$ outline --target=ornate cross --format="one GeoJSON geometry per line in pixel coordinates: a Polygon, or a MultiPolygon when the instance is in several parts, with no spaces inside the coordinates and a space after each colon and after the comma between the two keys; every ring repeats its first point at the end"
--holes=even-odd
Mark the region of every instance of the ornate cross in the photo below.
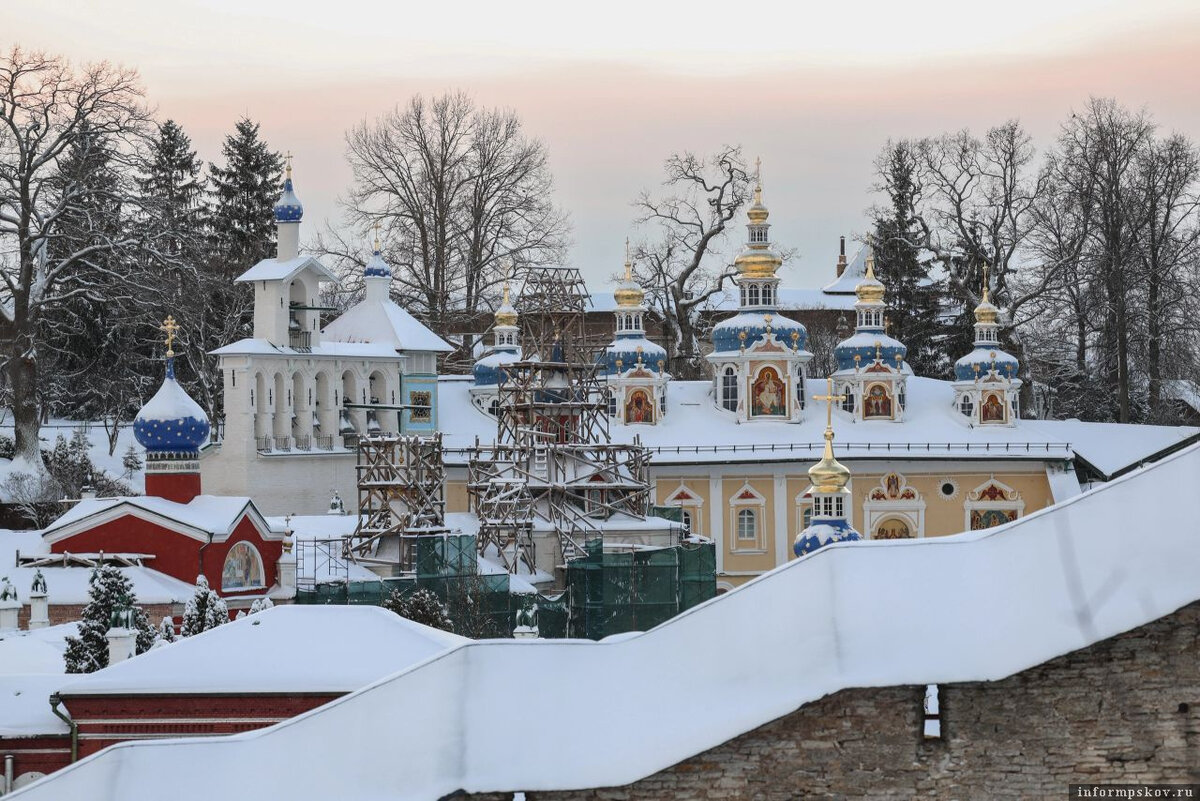
{"type": "Polygon", "coordinates": [[[290,178],[292,173],[292,155],[290,149],[286,154],[285,158],[286,168],[286,173],[288,178],[290,178]]]}
{"type": "Polygon", "coordinates": [[[381,247],[380,234],[380,224],[378,220],[376,220],[373,225],[374,231],[374,251],[379,252],[381,247]]]}
{"type": "Polygon", "coordinates": [[[844,395],[834,395],[833,390],[833,382],[832,377],[827,377],[827,395],[820,395],[814,396],[814,400],[823,401],[827,401],[827,429],[831,428],[832,422],[832,407],[834,400],[840,403],[846,401],[848,396],[844,395]]]}
{"type": "Polygon", "coordinates": [[[167,337],[166,341],[167,349],[167,356],[174,356],[172,346],[174,337],[179,327],[171,314],[167,317],[159,328],[166,333],[167,337]]]}

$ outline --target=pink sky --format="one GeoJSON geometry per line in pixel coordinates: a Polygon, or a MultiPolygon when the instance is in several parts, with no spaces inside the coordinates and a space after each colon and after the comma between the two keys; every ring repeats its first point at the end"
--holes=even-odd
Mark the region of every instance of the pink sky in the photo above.
{"type": "Polygon", "coordinates": [[[44,48],[80,61],[104,58],[140,68],[150,100],[187,129],[203,158],[217,158],[220,140],[242,113],[260,122],[271,146],[295,153],[297,190],[306,207],[306,236],[337,215],[336,198],[349,182],[341,138],[348,127],[418,93],[465,89],[484,104],[512,107],[549,149],[559,203],[570,212],[574,228],[572,259],[596,287],[620,266],[625,235],[633,235],[631,199],[658,182],[661,163],[673,150],[711,151],[726,142],[742,144],[749,159],[761,155],[775,241],[798,249],[800,258],[784,270],[785,285],[814,286],[830,279],[839,235],[862,233],[871,196],[871,160],[887,138],[930,135],[966,127],[978,131],[1011,117],[1020,117],[1042,148],[1051,142],[1060,121],[1091,94],[1112,96],[1132,107],[1146,106],[1164,128],[1200,138],[1200,7],[1182,0],[1127,2],[1095,0],[1010,0],[1005,19],[964,16],[964,5],[931,0],[915,5],[887,4],[876,18],[869,4],[847,3],[810,20],[802,7],[765,18],[711,20],[703,2],[689,2],[687,19],[623,2],[607,6],[605,18],[572,19],[562,4],[461,2],[381,11],[363,0],[345,0],[340,4],[182,0],[167,4],[138,0],[83,5],[63,0],[0,7],[0,43],[44,48]],[[488,17],[502,5],[506,18],[488,17]]]}

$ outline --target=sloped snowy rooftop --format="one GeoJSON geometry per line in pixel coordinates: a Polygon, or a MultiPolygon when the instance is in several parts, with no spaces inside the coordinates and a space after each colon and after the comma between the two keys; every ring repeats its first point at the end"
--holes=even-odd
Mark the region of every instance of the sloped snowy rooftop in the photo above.
{"type": "Polygon", "coordinates": [[[449,352],[455,349],[400,306],[390,300],[360,302],[329,323],[322,332],[323,343],[369,343],[388,346],[394,351],[449,352]]]}
{"type": "Polygon", "coordinates": [[[316,258],[309,255],[301,255],[291,259],[281,260],[274,258],[268,258],[259,262],[236,278],[235,282],[270,281],[285,281],[290,279],[306,267],[310,267],[319,273],[324,280],[334,283],[340,283],[340,279],[316,258]]]}
{"type": "MultiPolygon", "coordinates": [[[[7,576],[13,584],[22,603],[29,604],[29,592],[38,567],[16,567],[18,551],[21,556],[50,555],[50,549],[39,531],[14,531],[0,530],[0,576],[7,576]]],[[[133,582],[133,589],[139,604],[183,603],[194,594],[194,587],[147,566],[118,567],[119,571],[133,582]]],[[[93,571],[90,567],[48,565],[40,568],[46,581],[50,604],[85,604],[88,600],[89,581],[93,571]]]]}
{"type": "MultiPolygon", "coordinates": [[[[135,513],[140,510],[150,515],[180,524],[206,534],[223,535],[229,534],[244,514],[258,514],[250,498],[242,496],[224,496],[200,495],[185,504],[154,496],[138,496],[90,499],[81,500],[44,530],[42,535],[52,537],[57,533],[89,518],[124,507],[135,513]]],[[[282,527],[275,532],[282,534],[282,527]]]]}
{"type": "Polygon", "coordinates": [[[299,358],[352,358],[401,360],[402,358],[390,344],[369,342],[323,342],[303,351],[284,346],[276,345],[265,339],[257,338],[246,338],[211,351],[211,355],[278,355],[299,358]]]}
{"type": "Polygon", "coordinates": [[[70,731],[68,724],[54,714],[48,701],[50,695],[56,691],[63,681],[63,675],[41,674],[22,674],[0,675],[0,737],[25,737],[55,735],[68,735],[70,731]]]}
{"type": "Polygon", "coordinates": [[[75,680],[61,681],[62,696],[104,694],[350,692],[469,640],[415,623],[377,606],[307,606],[281,605],[159,648],[75,680]]]}
{"type": "Polygon", "coordinates": [[[429,799],[455,792],[511,792],[613,786],[636,781],[844,688],[996,680],[1147,623],[1200,599],[1200,544],[1177,489],[1200,484],[1200,447],[1193,446],[1097,489],[997,528],[948,537],[832,544],[640,634],[614,641],[483,641],[459,646],[318,709],[266,729],[229,737],[123,743],[81,761],[14,795],[23,801],[85,797],[98,801],[151,801],[170,786],[173,801],[256,794],[293,799],[429,799]],[[556,720],[580,688],[613,688],[589,708],[588,723],[564,737],[560,726],[522,726],[518,748],[496,748],[513,737],[513,715],[497,712],[497,699],[518,699],[522,720],[556,720]],[[331,765],[354,765],[354,770],[295,770],[295,754],[318,754],[331,765]],[[400,712],[420,726],[396,725],[400,712]],[[686,682],[676,676],[678,665],[687,665],[686,682]]]}
{"type": "MultiPolygon", "coordinates": [[[[39,629],[0,632],[0,675],[25,674],[62,674],[65,669],[63,655],[66,647],[65,637],[78,635],[78,623],[72,622],[39,629]]],[[[6,714],[0,711],[0,727],[5,723],[6,714]]],[[[0,702],[0,710],[4,710],[4,704],[0,702]]]]}

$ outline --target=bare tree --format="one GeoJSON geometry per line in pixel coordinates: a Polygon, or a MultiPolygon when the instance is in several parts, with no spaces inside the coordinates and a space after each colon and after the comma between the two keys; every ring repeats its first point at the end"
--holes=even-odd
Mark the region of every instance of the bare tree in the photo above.
{"type": "Polygon", "coordinates": [[[726,146],[710,157],[685,152],[668,157],[665,164],[667,194],[659,199],[644,191],[633,204],[640,213],[637,223],[654,231],[647,242],[639,246],[635,254],[635,278],[644,289],[651,308],[662,318],[667,336],[671,373],[682,378],[703,378],[698,314],[734,275],[732,261],[724,251],[727,227],[750,197],[750,180],[740,146],[726,146]]]}
{"type": "MultiPolygon", "coordinates": [[[[563,260],[569,228],[567,217],[552,201],[553,184],[545,145],[525,135],[520,120],[513,111],[480,108],[463,92],[427,100],[419,95],[373,122],[362,122],[347,133],[347,154],[355,179],[344,204],[349,224],[363,241],[376,221],[383,227],[384,255],[393,267],[395,291],[402,302],[439,332],[445,333],[452,317],[463,315],[472,317],[492,304],[495,286],[503,279],[502,265],[512,261],[520,267],[555,263],[563,260]]],[[[348,264],[362,264],[362,249],[347,246],[345,238],[335,234],[323,238],[321,244],[348,264]]]]}
{"type": "Polygon", "coordinates": [[[58,250],[66,218],[87,221],[86,209],[97,206],[95,192],[114,192],[107,205],[119,205],[134,196],[133,188],[123,182],[106,189],[70,181],[58,181],[60,164],[71,148],[88,147],[90,142],[107,143],[114,163],[129,157],[149,121],[135,72],[102,63],[75,70],[64,59],[14,48],[0,59],[0,240],[3,244],[0,265],[0,334],[5,346],[5,366],[12,393],[16,456],[30,470],[41,471],[38,402],[38,331],[43,319],[60,304],[74,297],[96,295],[97,287],[113,276],[111,253],[137,244],[127,230],[112,235],[105,225],[94,225],[94,235],[80,240],[74,247],[58,250]]]}

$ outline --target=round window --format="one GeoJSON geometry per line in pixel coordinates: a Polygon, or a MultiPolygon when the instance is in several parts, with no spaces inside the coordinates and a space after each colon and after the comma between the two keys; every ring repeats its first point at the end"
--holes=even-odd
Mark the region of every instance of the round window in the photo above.
{"type": "Polygon", "coordinates": [[[939,485],[938,489],[941,496],[946,499],[952,499],[958,494],[958,485],[952,479],[944,479],[939,485]]]}

